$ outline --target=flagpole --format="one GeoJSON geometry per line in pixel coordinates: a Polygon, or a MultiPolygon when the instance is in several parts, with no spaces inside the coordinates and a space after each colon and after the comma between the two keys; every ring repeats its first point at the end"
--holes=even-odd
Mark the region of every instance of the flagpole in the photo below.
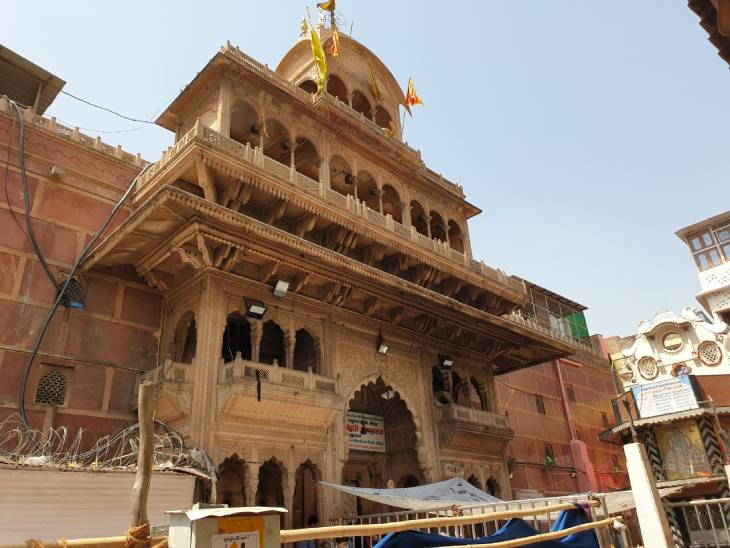
{"type": "Polygon", "coordinates": [[[402,118],[401,129],[401,140],[404,141],[404,126],[406,111],[404,107],[404,109],[402,118]]]}

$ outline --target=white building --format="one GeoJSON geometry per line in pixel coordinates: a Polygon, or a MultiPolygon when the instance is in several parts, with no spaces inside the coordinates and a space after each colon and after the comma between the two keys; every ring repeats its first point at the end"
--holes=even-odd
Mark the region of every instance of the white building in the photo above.
{"type": "Polygon", "coordinates": [[[718,320],[730,324],[730,210],[723,213],[683,228],[676,232],[677,236],[689,246],[697,267],[701,290],[696,296],[701,305],[718,320]]]}

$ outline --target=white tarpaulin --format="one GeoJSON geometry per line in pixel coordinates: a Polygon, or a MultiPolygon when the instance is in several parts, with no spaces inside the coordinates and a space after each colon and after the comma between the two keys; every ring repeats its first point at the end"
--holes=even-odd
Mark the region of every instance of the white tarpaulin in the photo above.
{"type": "Polygon", "coordinates": [[[382,504],[412,510],[423,510],[454,505],[460,505],[501,502],[501,500],[480,490],[461,478],[455,478],[432,484],[407,488],[381,489],[363,488],[319,482],[323,485],[382,504]]]}

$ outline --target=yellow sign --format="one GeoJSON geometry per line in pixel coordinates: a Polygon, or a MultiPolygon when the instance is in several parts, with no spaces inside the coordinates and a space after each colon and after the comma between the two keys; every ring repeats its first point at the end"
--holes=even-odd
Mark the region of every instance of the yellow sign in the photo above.
{"type": "MultiPolygon", "coordinates": [[[[264,516],[249,516],[239,517],[224,517],[218,519],[218,533],[223,534],[228,534],[254,532],[257,534],[248,538],[249,541],[243,545],[239,544],[239,548],[250,548],[250,540],[256,538],[258,541],[258,548],[263,548],[264,544],[264,516]]],[[[232,544],[230,547],[226,548],[232,548],[232,544]]]]}

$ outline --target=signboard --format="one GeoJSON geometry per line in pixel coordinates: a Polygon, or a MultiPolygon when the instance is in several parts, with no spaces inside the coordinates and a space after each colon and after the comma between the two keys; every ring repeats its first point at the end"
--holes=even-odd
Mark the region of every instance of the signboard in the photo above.
{"type": "Polygon", "coordinates": [[[259,548],[259,533],[255,531],[251,532],[227,533],[212,536],[212,548],[259,548]]]}
{"type": "Polygon", "coordinates": [[[381,416],[358,412],[348,411],[346,417],[346,425],[349,442],[349,448],[364,451],[386,453],[384,427],[384,418],[381,416]]]}
{"type": "Polygon", "coordinates": [[[654,432],[662,459],[664,473],[667,480],[675,480],[698,477],[705,477],[713,475],[696,421],[687,421],[673,422],[668,425],[658,425],[654,428],[654,432]]]}
{"type": "Polygon", "coordinates": [[[464,473],[464,466],[462,463],[448,462],[443,462],[442,464],[445,475],[450,478],[453,477],[463,477],[464,473]]]}
{"type": "Polygon", "coordinates": [[[645,418],[699,408],[690,377],[684,374],[678,377],[650,384],[636,386],[632,388],[633,395],[640,418],[645,418]]]}

